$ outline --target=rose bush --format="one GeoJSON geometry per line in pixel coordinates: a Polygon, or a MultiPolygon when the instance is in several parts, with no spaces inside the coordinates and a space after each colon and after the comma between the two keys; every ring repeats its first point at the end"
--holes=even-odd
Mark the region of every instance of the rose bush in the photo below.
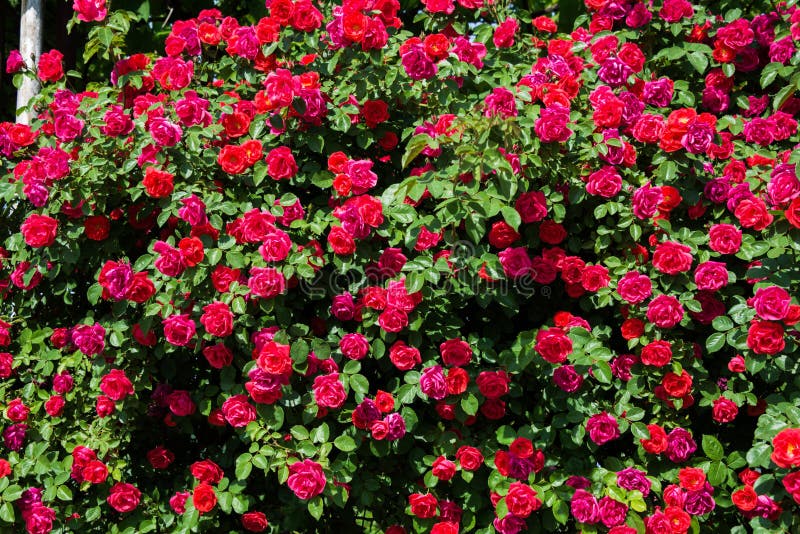
{"type": "MultiPolygon", "coordinates": [[[[432,0],[404,27],[396,0],[315,4],[310,0],[271,0],[265,17],[241,21],[209,9],[169,27],[164,54],[119,55],[109,81],[76,91],[55,49],[32,65],[12,53],[8,70],[44,82],[31,126],[0,123],[4,242],[0,254],[0,369],[3,414],[0,468],[0,521],[10,529],[41,533],[54,529],[120,532],[197,531],[539,532],[785,532],[800,519],[800,396],[798,366],[800,195],[798,136],[800,11],[790,1],[751,15],[735,9],[719,13],[685,0],[657,2],[590,0],[574,31],[558,34],[556,21],[509,4],[432,0]]],[[[75,1],[76,20],[94,25],[87,51],[103,43],[120,53],[130,15],[98,1],[75,1]]]]}

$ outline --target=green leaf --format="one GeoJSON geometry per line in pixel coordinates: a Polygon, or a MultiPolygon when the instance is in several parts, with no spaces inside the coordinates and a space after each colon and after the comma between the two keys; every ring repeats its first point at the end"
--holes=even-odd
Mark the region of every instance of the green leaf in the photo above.
{"type": "Polygon", "coordinates": [[[734,323],[729,317],[725,316],[719,316],[713,319],[712,324],[713,328],[718,331],[728,331],[734,327],[734,323]]]}
{"type": "Polygon", "coordinates": [[[709,483],[714,486],[718,486],[724,483],[727,477],[728,473],[728,469],[723,462],[719,461],[713,461],[709,467],[707,475],[709,483]]]}
{"type": "Polygon", "coordinates": [[[593,376],[601,383],[610,384],[613,376],[611,368],[607,362],[603,361],[599,361],[594,364],[593,372],[593,376]]]}
{"type": "Polygon", "coordinates": [[[237,458],[235,465],[235,475],[238,480],[246,480],[250,473],[252,469],[253,465],[251,461],[253,456],[249,453],[244,453],[237,458]]]}
{"type": "Polygon", "coordinates": [[[713,460],[718,461],[724,458],[724,449],[720,442],[712,435],[704,435],[702,439],[702,448],[707,457],[713,460]]]}
{"type": "Polygon", "coordinates": [[[12,503],[8,502],[4,502],[0,507],[0,519],[7,523],[14,523],[15,519],[15,512],[12,503]]]}
{"type": "Polygon", "coordinates": [[[479,406],[479,402],[477,398],[474,394],[469,393],[460,400],[460,405],[466,414],[472,416],[477,414],[479,406]]]}
{"type": "Polygon", "coordinates": [[[722,349],[725,344],[726,338],[725,334],[717,332],[711,335],[707,338],[706,343],[706,348],[710,354],[718,351],[722,349]]]}
{"type": "Polygon", "coordinates": [[[322,515],[324,506],[322,498],[318,495],[311,499],[308,503],[307,507],[309,512],[314,519],[319,520],[322,515]]]}
{"type": "Polygon", "coordinates": [[[555,518],[558,522],[562,524],[566,524],[569,518],[570,509],[568,504],[564,501],[560,499],[556,499],[553,503],[552,508],[552,512],[555,518]]]}
{"type": "Polygon", "coordinates": [[[708,59],[706,55],[698,51],[697,51],[687,53],[687,58],[691,64],[699,74],[703,74],[708,66],[708,59]]]}
{"type": "Polygon", "coordinates": [[[310,352],[308,343],[304,339],[300,339],[291,344],[290,355],[292,359],[295,363],[302,363],[306,361],[310,352]]]}
{"type": "Polygon", "coordinates": [[[369,391],[369,383],[366,377],[359,374],[355,374],[350,377],[350,386],[354,391],[363,395],[367,395],[369,391]]]}
{"type": "Polygon", "coordinates": [[[337,437],[333,442],[335,447],[340,450],[344,452],[350,452],[356,449],[357,445],[352,437],[343,434],[337,437]]]}
{"type": "Polygon", "coordinates": [[[508,206],[504,206],[501,210],[501,213],[506,223],[510,226],[515,230],[518,230],[522,222],[521,217],[518,211],[512,207],[508,206]]]}
{"type": "Polygon", "coordinates": [[[747,462],[750,467],[768,467],[770,464],[770,459],[772,448],[770,444],[766,443],[759,443],[753,447],[747,452],[746,457],[747,462]]]}

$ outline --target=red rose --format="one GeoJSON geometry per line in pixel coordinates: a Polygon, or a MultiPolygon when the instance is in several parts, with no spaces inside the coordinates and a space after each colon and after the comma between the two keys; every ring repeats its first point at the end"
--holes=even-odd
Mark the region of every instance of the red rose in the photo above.
{"type": "Polygon", "coordinates": [[[58,395],[54,395],[49,398],[45,403],[44,407],[47,414],[52,417],[58,417],[62,415],[65,404],[64,398],[58,395]]]}
{"type": "Polygon", "coordinates": [[[411,508],[411,513],[415,516],[423,519],[435,517],[438,511],[438,501],[434,495],[430,494],[426,494],[414,493],[409,496],[409,504],[411,508]]]}
{"type": "Polygon", "coordinates": [[[238,111],[229,114],[225,114],[221,117],[220,122],[225,129],[225,133],[228,137],[235,138],[240,137],[248,132],[251,120],[247,114],[238,111]]]}
{"type": "Polygon", "coordinates": [[[250,532],[264,532],[268,527],[268,522],[264,513],[260,512],[248,512],[242,515],[242,525],[244,529],[250,532]]]}
{"type": "Polygon", "coordinates": [[[4,478],[12,473],[12,470],[10,464],[7,460],[3,459],[0,459],[0,479],[4,478]]]}
{"type": "Polygon", "coordinates": [[[668,441],[666,433],[663,428],[658,425],[652,424],[647,426],[651,438],[647,439],[641,439],[640,442],[646,452],[653,454],[659,454],[667,449],[668,445],[668,441]]]}
{"type": "Polygon", "coordinates": [[[748,512],[754,509],[758,503],[758,496],[752,486],[748,485],[743,488],[732,493],[731,498],[735,506],[740,510],[744,512],[748,512]]]}
{"type": "Polygon", "coordinates": [[[240,394],[229,397],[223,404],[222,411],[225,420],[232,426],[236,428],[247,426],[250,422],[255,420],[257,415],[255,409],[248,401],[247,395],[240,394]]]}
{"type": "Polygon", "coordinates": [[[5,412],[6,417],[12,421],[12,422],[19,423],[27,420],[30,411],[20,398],[15,398],[9,402],[5,412]]]}
{"type": "Polygon", "coordinates": [[[780,352],[785,348],[784,331],[782,326],[779,322],[765,321],[754,321],[748,331],[747,346],[757,354],[774,355],[780,352]]]}
{"type": "Polygon", "coordinates": [[[534,191],[522,193],[515,203],[515,208],[520,215],[523,223],[539,222],[547,216],[547,204],[545,195],[542,192],[534,191]]]}
{"type": "Polygon", "coordinates": [[[542,222],[539,229],[539,236],[542,241],[548,244],[555,245],[560,243],[567,237],[567,233],[562,225],[551,220],[547,220],[542,222]]]}
{"type": "Polygon", "coordinates": [[[440,456],[433,461],[432,470],[432,474],[440,480],[447,481],[454,477],[456,470],[456,464],[444,456],[440,456]]]}
{"type": "Polygon", "coordinates": [[[513,18],[507,18],[496,27],[493,37],[493,43],[498,48],[508,48],[514,46],[514,37],[519,27],[519,23],[513,18]]]}
{"type": "Polygon", "coordinates": [[[572,351],[572,341],[563,331],[557,328],[541,329],[537,334],[536,339],[535,350],[547,361],[551,363],[563,363],[572,351]]]}
{"type": "Polygon", "coordinates": [[[205,306],[203,309],[204,312],[200,319],[200,321],[208,334],[218,337],[225,337],[230,335],[233,330],[233,326],[234,316],[227,304],[220,302],[215,302],[205,306]]]}
{"type": "Polygon", "coordinates": [[[393,411],[395,406],[395,402],[394,398],[390,393],[383,391],[379,390],[376,394],[375,399],[375,404],[381,413],[389,413],[393,411]]]}
{"type": "Polygon", "coordinates": [[[468,343],[460,339],[450,339],[440,344],[440,354],[445,365],[450,366],[456,366],[463,367],[470,363],[473,351],[468,343]]]}
{"type": "Polygon", "coordinates": [[[778,433],[773,439],[773,452],[771,456],[772,461],[781,468],[789,468],[800,465],[800,429],[788,428],[778,433]]]}
{"type": "Polygon", "coordinates": [[[212,283],[215,289],[219,292],[224,293],[228,291],[232,282],[239,281],[241,272],[239,269],[233,269],[219,264],[212,273],[211,276],[212,283]]]}
{"type": "Polygon", "coordinates": [[[389,120],[388,104],[381,100],[368,100],[363,105],[361,109],[361,113],[364,117],[366,126],[371,129],[375,128],[379,124],[389,120]]]}
{"type": "Polygon", "coordinates": [[[258,368],[269,374],[277,375],[290,374],[292,371],[292,360],[290,354],[290,345],[280,344],[273,341],[269,341],[262,346],[257,355],[257,364],[258,368]]]}
{"type": "Polygon", "coordinates": [[[662,385],[669,395],[676,398],[682,398],[691,392],[692,382],[692,377],[684,369],[681,375],[671,372],[667,373],[662,380],[662,385]]]}
{"type": "Polygon", "coordinates": [[[190,467],[190,471],[194,477],[202,483],[209,484],[216,484],[220,482],[224,476],[223,470],[214,462],[210,460],[204,460],[193,463],[190,467]]]}
{"type": "Polygon", "coordinates": [[[241,146],[235,145],[226,145],[221,150],[217,159],[218,163],[224,172],[233,175],[237,175],[242,173],[249,167],[249,160],[248,153],[241,146]]]}
{"type": "Polygon", "coordinates": [[[660,340],[656,340],[643,347],[641,354],[641,362],[645,365],[652,365],[658,367],[662,367],[666,365],[671,361],[672,355],[671,345],[668,341],[660,340]]]}
{"type": "Polygon", "coordinates": [[[206,513],[212,510],[217,505],[217,498],[214,489],[209,485],[201,482],[194,490],[192,497],[192,501],[196,509],[201,513],[206,513]]]}
{"type": "Polygon", "coordinates": [[[166,399],[170,410],[174,415],[183,417],[193,414],[196,410],[196,406],[189,392],[185,390],[175,390],[168,395],[166,399]]]}
{"type": "Polygon", "coordinates": [[[107,499],[108,504],[115,510],[121,513],[132,511],[139,505],[141,493],[136,487],[131,484],[118,482],[111,488],[110,493],[107,499]]]}
{"type": "Polygon", "coordinates": [[[188,238],[182,238],[179,243],[180,254],[185,264],[189,267],[194,267],[202,261],[204,257],[204,247],[202,241],[196,237],[192,237],[188,238]]]}
{"type": "Polygon", "coordinates": [[[459,395],[465,391],[469,382],[469,375],[465,370],[459,367],[454,367],[449,369],[445,378],[445,382],[447,387],[447,393],[453,395],[459,395]]]}
{"type": "Polygon", "coordinates": [[[343,228],[339,226],[335,226],[331,228],[328,238],[328,243],[336,255],[350,255],[354,253],[356,246],[353,237],[343,228]]]}
{"type": "Polygon", "coordinates": [[[389,350],[389,358],[398,370],[405,371],[410,370],[421,363],[421,356],[419,350],[414,347],[406,345],[406,343],[402,341],[396,341],[389,350]]]}
{"type": "Polygon", "coordinates": [[[738,407],[735,402],[724,397],[719,397],[714,402],[712,410],[712,416],[715,421],[719,423],[727,423],[733,421],[738,414],[738,407]]]}
{"type": "Polygon", "coordinates": [[[101,379],[100,386],[101,391],[111,399],[115,401],[119,401],[134,393],[134,390],[131,382],[128,378],[123,370],[117,369],[113,369],[101,379]]]}
{"type": "Polygon", "coordinates": [[[493,372],[487,371],[483,371],[478,376],[476,380],[480,393],[488,399],[496,399],[508,393],[509,389],[510,378],[505,371],[497,371],[493,372]]]}
{"type": "Polygon", "coordinates": [[[498,420],[505,416],[506,406],[505,402],[499,399],[488,399],[480,406],[480,411],[482,415],[491,420],[498,420]]]}
{"type": "Polygon", "coordinates": [[[114,401],[108,397],[104,395],[99,395],[96,401],[96,412],[99,418],[103,418],[108,416],[112,414],[116,409],[114,401]]]}
{"type": "Polygon", "coordinates": [[[173,463],[175,456],[171,451],[162,446],[158,446],[148,451],[147,456],[148,461],[153,468],[161,470],[166,469],[173,463]]]}
{"type": "Polygon", "coordinates": [[[52,50],[51,51],[41,54],[37,67],[37,74],[40,80],[44,82],[55,82],[61,79],[64,75],[63,67],[62,63],[63,55],[59,50],[52,50]]]}
{"type": "Polygon", "coordinates": [[[483,464],[484,458],[480,450],[474,447],[468,446],[461,446],[456,453],[456,458],[461,466],[462,469],[466,471],[473,471],[478,469],[483,464]]]}
{"type": "Polygon", "coordinates": [[[215,344],[217,345],[208,346],[203,349],[203,354],[211,367],[218,369],[231,365],[233,357],[232,351],[222,344],[215,344]]]}
{"type": "Polygon", "coordinates": [[[145,302],[151,298],[155,293],[155,287],[153,282],[149,278],[147,272],[138,272],[140,273],[135,273],[130,285],[127,290],[125,295],[127,299],[140,304],[145,302]]]}
{"type": "Polygon", "coordinates": [[[297,174],[298,168],[290,148],[285,146],[281,146],[270,151],[266,158],[268,169],[268,175],[275,180],[289,179],[297,174]]]}
{"type": "Polygon", "coordinates": [[[645,323],[641,320],[636,318],[630,318],[625,320],[621,326],[621,334],[624,339],[628,340],[635,339],[641,336],[644,332],[645,323]]]}
{"type": "Polygon", "coordinates": [[[172,192],[174,188],[173,181],[174,175],[168,172],[152,167],[147,167],[145,171],[145,175],[142,183],[145,188],[148,195],[154,198],[161,198],[169,196],[172,192]]]}
{"type": "Polygon", "coordinates": [[[676,242],[664,242],[657,245],[652,260],[653,266],[660,272],[671,275],[675,275],[681,272],[686,272],[690,270],[693,259],[690,247],[676,242]]]}
{"type": "Polygon", "coordinates": [[[338,174],[343,173],[345,166],[349,159],[347,155],[342,152],[338,151],[331,154],[328,158],[327,162],[328,170],[333,173],[338,174]]]}
{"type": "Polygon", "coordinates": [[[34,248],[46,247],[54,243],[58,228],[58,221],[51,217],[45,215],[31,214],[27,218],[21,225],[20,230],[24,237],[26,244],[34,248]]]}
{"type": "Polygon", "coordinates": [[[110,222],[108,218],[102,215],[89,216],[84,222],[84,232],[88,239],[96,241],[103,241],[109,236],[110,228],[110,222]]]}
{"type": "Polygon", "coordinates": [[[99,484],[105,481],[108,476],[108,469],[104,463],[98,460],[91,460],[82,468],[81,473],[84,480],[94,484],[99,484]]]}
{"type": "Polygon", "coordinates": [[[515,482],[510,485],[509,491],[506,496],[506,503],[509,513],[519,517],[528,517],[534,511],[541,507],[542,501],[536,497],[537,493],[529,486],[520,482],[515,482]]]}
{"type": "Polygon", "coordinates": [[[504,221],[496,221],[492,226],[488,238],[490,244],[496,248],[504,249],[510,246],[522,236],[504,221]]]}

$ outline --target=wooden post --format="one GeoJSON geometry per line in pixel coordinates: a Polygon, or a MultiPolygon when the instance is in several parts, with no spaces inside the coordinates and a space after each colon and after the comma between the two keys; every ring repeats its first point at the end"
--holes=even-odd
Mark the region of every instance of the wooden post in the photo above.
{"type": "MultiPolygon", "coordinates": [[[[42,52],[42,0],[22,0],[21,5],[20,38],[20,52],[27,64],[36,70],[36,65],[42,52]]],[[[39,91],[40,87],[38,80],[26,77],[17,93],[17,109],[24,108],[39,91]]],[[[17,116],[17,123],[29,124],[34,115],[26,111],[17,116]]]]}

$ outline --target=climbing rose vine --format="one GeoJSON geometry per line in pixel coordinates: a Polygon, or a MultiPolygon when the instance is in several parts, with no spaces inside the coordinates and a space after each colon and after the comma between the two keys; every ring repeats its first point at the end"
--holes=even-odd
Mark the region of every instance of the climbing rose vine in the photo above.
{"type": "MultiPolygon", "coordinates": [[[[589,0],[574,32],[559,34],[556,20],[499,3],[427,0],[410,27],[401,23],[397,0],[348,0],[342,5],[301,0],[272,0],[261,19],[237,20],[212,9],[170,26],[163,54],[118,55],[109,80],[78,92],[58,50],[43,53],[36,66],[11,53],[6,70],[42,81],[31,125],[0,123],[0,155],[3,246],[0,250],[0,520],[10,531],[163,532],[516,532],[786,532],[800,520],[800,394],[798,361],[800,197],[798,136],[800,11],[791,2],[765,6],[763,14],[717,13],[684,0],[656,2],[589,0]]],[[[76,23],[93,25],[86,53],[123,42],[130,16],[101,1],[75,1],[76,23]]]]}

